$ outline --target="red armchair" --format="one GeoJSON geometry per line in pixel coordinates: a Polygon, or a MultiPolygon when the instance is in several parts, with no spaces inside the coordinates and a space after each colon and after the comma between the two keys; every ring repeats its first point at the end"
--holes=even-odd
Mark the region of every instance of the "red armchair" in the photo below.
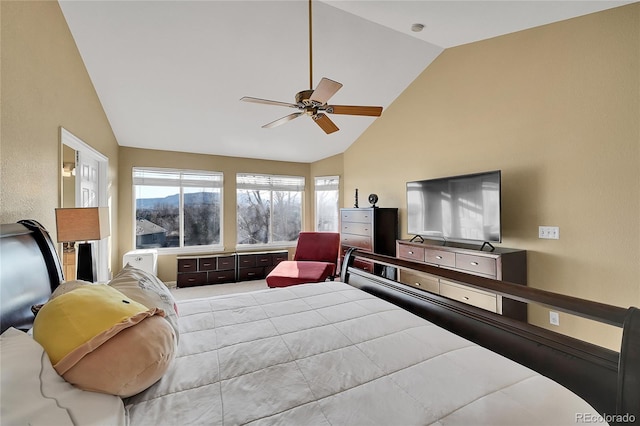
{"type": "Polygon", "coordinates": [[[332,232],[300,232],[293,261],[281,261],[266,277],[268,287],[283,287],[305,283],[323,282],[328,278],[333,279],[336,273],[340,243],[340,234],[332,232]]]}

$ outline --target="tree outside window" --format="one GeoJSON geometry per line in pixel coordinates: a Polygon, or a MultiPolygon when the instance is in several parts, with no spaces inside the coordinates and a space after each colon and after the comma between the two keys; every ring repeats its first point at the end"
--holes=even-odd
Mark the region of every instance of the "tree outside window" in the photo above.
{"type": "Polygon", "coordinates": [[[304,177],[277,176],[273,175],[238,174],[236,183],[237,187],[237,239],[238,245],[274,244],[296,241],[302,228],[302,204],[304,188],[304,177]]]}
{"type": "Polygon", "coordinates": [[[215,172],[163,169],[133,168],[133,178],[135,201],[136,238],[136,249],[151,248],[175,248],[201,246],[215,247],[221,245],[222,213],[222,191],[223,173],[215,172]]]}
{"type": "Polygon", "coordinates": [[[316,177],[314,186],[315,194],[315,231],[335,232],[339,231],[339,176],[325,176],[323,177],[316,177]]]}

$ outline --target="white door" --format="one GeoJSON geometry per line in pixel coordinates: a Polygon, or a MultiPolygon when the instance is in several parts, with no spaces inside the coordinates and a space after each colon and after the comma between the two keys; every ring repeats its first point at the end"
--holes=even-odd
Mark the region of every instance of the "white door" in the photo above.
{"type": "Polygon", "coordinates": [[[99,162],[90,155],[82,151],[76,151],[76,207],[100,207],[99,202],[99,162]]]}

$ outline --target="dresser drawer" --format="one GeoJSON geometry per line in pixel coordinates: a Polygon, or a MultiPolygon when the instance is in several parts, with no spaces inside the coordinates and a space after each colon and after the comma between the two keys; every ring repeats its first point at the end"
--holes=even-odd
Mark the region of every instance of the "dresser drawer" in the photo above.
{"type": "Polygon", "coordinates": [[[423,247],[417,247],[408,245],[398,244],[398,251],[397,256],[401,258],[407,259],[420,262],[424,262],[425,251],[423,247]]]}
{"type": "Polygon", "coordinates": [[[256,255],[239,255],[238,258],[238,266],[242,268],[247,267],[255,267],[256,265],[256,255]]]}
{"type": "Polygon", "coordinates": [[[468,304],[493,312],[498,312],[497,301],[497,296],[491,293],[469,288],[459,284],[444,280],[440,280],[440,295],[468,304]]]}
{"type": "Polygon", "coordinates": [[[373,273],[374,268],[374,264],[373,262],[365,261],[359,259],[355,259],[353,265],[353,267],[363,270],[370,273],[373,273]]]}
{"type": "Polygon", "coordinates": [[[399,269],[399,281],[403,283],[419,289],[427,291],[438,294],[439,292],[439,280],[437,277],[427,274],[423,274],[415,271],[411,271],[403,269],[399,269]]]}
{"type": "Polygon", "coordinates": [[[235,270],[220,270],[218,271],[209,271],[207,279],[208,283],[214,284],[228,282],[233,282],[235,279],[235,270]]]}
{"type": "Polygon", "coordinates": [[[241,281],[260,279],[265,277],[265,267],[251,267],[239,269],[238,274],[238,280],[241,281]]]}
{"type": "Polygon", "coordinates": [[[362,210],[343,210],[341,213],[341,220],[347,222],[355,222],[372,223],[372,214],[370,211],[362,210]]]}
{"type": "Polygon", "coordinates": [[[235,268],[235,256],[222,256],[217,258],[217,269],[220,270],[234,270],[235,268]]]}
{"type": "Polygon", "coordinates": [[[353,234],[369,236],[372,234],[372,223],[348,222],[343,221],[341,225],[341,233],[353,234]]]}
{"type": "Polygon", "coordinates": [[[440,266],[455,267],[456,265],[456,254],[453,252],[435,249],[425,249],[424,260],[425,262],[440,265],[440,266]]]}
{"type": "Polygon", "coordinates": [[[199,258],[198,261],[198,270],[201,271],[215,270],[217,266],[217,262],[215,257],[206,257],[204,258],[199,258]]]}
{"type": "Polygon", "coordinates": [[[272,262],[271,259],[271,255],[266,253],[264,254],[259,254],[255,255],[255,262],[256,266],[270,266],[272,262]]]}
{"type": "Polygon", "coordinates": [[[198,259],[196,258],[191,258],[187,259],[178,259],[178,263],[177,272],[197,272],[198,268],[198,259]]]}
{"type": "Polygon", "coordinates": [[[341,244],[347,246],[360,248],[364,250],[371,251],[373,250],[371,238],[367,236],[363,236],[351,234],[341,234],[341,244]]]}
{"type": "Polygon", "coordinates": [[[492,277],[496,277],[497,270],[496,261],[494,258],[464,254],[456,253],[455,256],[455,267],[461,269],[475,273],[492,277]]]}
{"type": "Polygon", "coordinates": [[[187,273],[179,273],[177,276],[177,287],[187,287],[192,286],[203,285],[207,283],[207,272],[191,272],[187,273]]]}
{"type": "Polygon", "coordinates": [[[274,266],[283,261],[288,260],[289,254],[288,256],[288,252],[284,252],[280,253],[273,253],[269,256],[271,256],[271,265],[273,265],[274,266]]]}

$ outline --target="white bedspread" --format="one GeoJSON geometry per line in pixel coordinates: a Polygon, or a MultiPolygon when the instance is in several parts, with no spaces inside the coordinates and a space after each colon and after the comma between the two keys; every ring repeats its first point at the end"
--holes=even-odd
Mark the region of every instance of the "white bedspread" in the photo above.
{"type": "Polygon", "coordinates": [[[214,298],[184,301],[179,304],[181,338],[177,357],[167,374],[150,389],[125,401],[130,425],[234,425],[238,424],[345,425],[421,425],[436,424],[541,425],[574,424],[579,415],[597,412],[584,401],[560,385],[520,365],[457,336],[393,305],[343,283],[333,282],[295,286],[214,298]]]}

